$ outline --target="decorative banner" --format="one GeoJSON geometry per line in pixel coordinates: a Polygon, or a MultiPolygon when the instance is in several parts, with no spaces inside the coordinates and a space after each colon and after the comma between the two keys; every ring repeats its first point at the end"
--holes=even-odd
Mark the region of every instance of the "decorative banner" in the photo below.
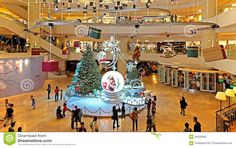
{"type": "Polygon", "coordinates": [[[105,91],[110,92],[118,92],[122,90],[124,86],[125,83],[124,80],[123,76],[118,72],[116,71],[111,71],[106,73],[105,73],[103,77],[102,78],[102,87],[105,91]]]}

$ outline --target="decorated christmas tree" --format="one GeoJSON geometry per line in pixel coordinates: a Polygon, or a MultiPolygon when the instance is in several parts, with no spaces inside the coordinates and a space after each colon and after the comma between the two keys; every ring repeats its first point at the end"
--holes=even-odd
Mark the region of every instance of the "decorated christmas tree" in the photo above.
{"type": "Polygon", "coordinates": [[[136,79],[140,79],[140,76],[139,72],[134,64],[130,62],[130,63],[127,64],[127,67],[126,80],[127,83],[131,81],[136,79]]]}
{"type": "Polygon", "coordinates": [[[93,57],[94,56],[93,51],[89,48],[91,47],[87,47],[87,49],[83,54],[83,56],[79,63],[78,62],[77,67],[69,89],[74,91],[76,95],[77,94],[81,94],[83,95],[91,93],[97,90],[101,90],[101,75],[98,66],[93,57]]]}

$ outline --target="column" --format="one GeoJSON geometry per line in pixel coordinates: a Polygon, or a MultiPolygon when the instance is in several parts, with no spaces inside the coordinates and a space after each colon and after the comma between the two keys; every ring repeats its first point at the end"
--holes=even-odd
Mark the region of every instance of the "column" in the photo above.
{"type": "Polygon", "coordinates": [[[216,16],[216,8],[218,4],[217,5],[218,1],[219,0],[202,0],[202,19],[205,19],[210,18],[216,16]]]}
{"type": "MultiPolygon", "coordinates": [[[[39,17],[40,13],[40,8],[39,4],[40,5],[38,0],[29,0],[30,2],[29,1],[29,6],[27,14],[29,18],[28,22],[29,24],[29,28],[30,28],[37,23],[40,19],[39,17]]],[[[41,35],[34,35],[31,33],[29,33],[28,37],[31,49],[35,44],[38,48],[39,46],[39,36],[41,35]]],[[[39,27],[35,29],[34,28],[33,32],[40,33],[40,29],[39,27]]]]}
{"type": "MultiPolygon", "coordinates": [[[[203,20],[209,18],[213,17],[217,15],[216,8],[218,4],[217,5],[218,1],[219,0],[203,0],[202,3],[202,18],[203,20]]],[[[201,49],[212,47],[218,45],[217,40],[216,36],[217,36],[214,30],[207,30],[202,33],[201,44],[201,49]]]]}
{"type": "Polygon", "coordinates": [[[126,76],[126,66],[127,60],[130,58],[126,56],[128,55],[127,52],[127,47],[128,39],[126,38],[120,38],[117,40],[120,40],[120,47],[121,51],[120,52],[126,57],[121,56],[123,57],[119,56],[117,66],[118,71],[124,76],[125,74],[126,76]]]}

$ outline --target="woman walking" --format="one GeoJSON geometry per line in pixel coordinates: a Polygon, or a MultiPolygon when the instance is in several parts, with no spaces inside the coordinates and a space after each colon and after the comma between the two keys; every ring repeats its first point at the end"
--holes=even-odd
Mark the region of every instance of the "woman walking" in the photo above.
{"type": "Polygon", "coordinates": [[[50,99],[51,87],[50,83],[49,85],[48,83],[47,93],[48,91],[48,99],[50,99]]]}
{"type": "Polygon", "coordinates": [[[36,107],[36,101],[34,97],[33,96],[32,94],[31,96],[32,106],[35,111],[36,107]]]}
{"type": "Polygon", "coordinates": [[[184,117],[185,115],[185,110],[187,106],[187,103],[184,97],[182,97],[182,99],[180,101],[180,106],[181,110],[180,115],[181,113],[184,117]]]}

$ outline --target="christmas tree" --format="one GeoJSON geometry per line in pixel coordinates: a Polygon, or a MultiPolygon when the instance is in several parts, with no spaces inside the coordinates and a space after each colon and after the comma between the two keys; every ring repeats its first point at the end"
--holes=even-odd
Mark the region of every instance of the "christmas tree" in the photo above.
{"type": "Polygon", "coordinates": [[[134,64],[130,62],[131,63],[128,63],[127,67],[126,82],[129,82],[136,79],[140,79],[140,75],[139,72],[134,64]]]}
{"type": "Polygon", "coordinates": [[[70,87],[71,90],[75,91],[75,94],[79,94],[78,93],[83,95],[91,93],[95,91],[96,90],[101,90],[101,75],[96,62],[93,57],[94,56],[93,51],[89,48],[91,47],[87,47],[87,49],[83,54],[83,56],[79,63],[78,62],[74,77],[73,78],[70,87]]]}

